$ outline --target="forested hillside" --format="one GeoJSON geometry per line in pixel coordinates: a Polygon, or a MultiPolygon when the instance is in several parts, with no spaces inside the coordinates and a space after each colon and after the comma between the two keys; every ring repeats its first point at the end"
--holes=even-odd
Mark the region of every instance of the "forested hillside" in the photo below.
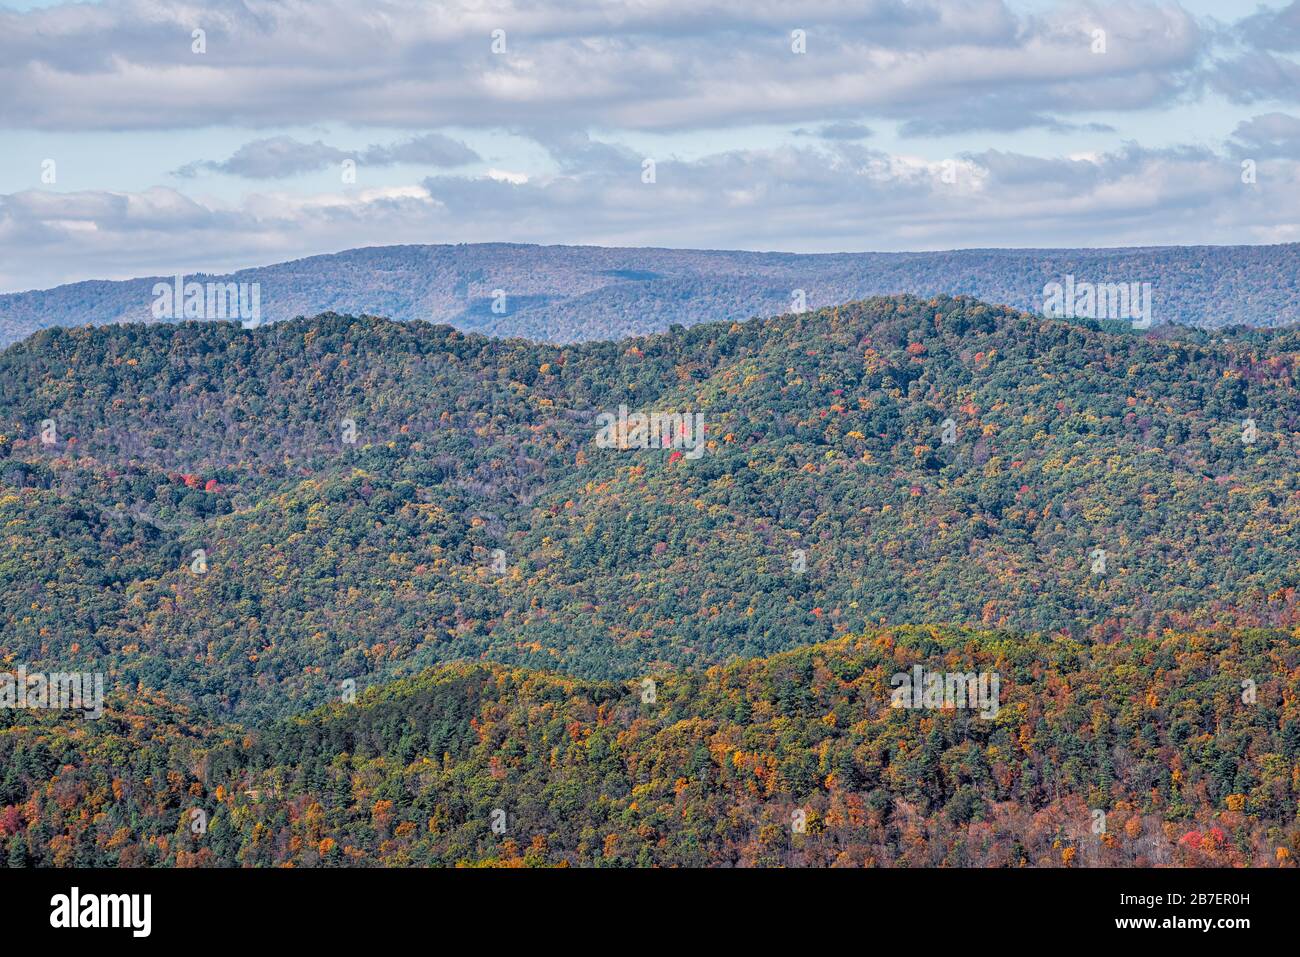
{"type": "MultiPolygon", "coordinates": [[[[449,323],[459,329],[556,342],[570,342],[663,332],[673,326],[783,314],[795,308],[797,292],[813,308],[878,295],[960,293],[1038,313],[1044,309],[1044,286],[1071,277],[1090,283],[1151,283],[1154,323],[1217,327],[1240,325],[1271,327],[1300,322],[1300,289],[1296,284],[1298,245],[1093,249],[975,249],[932,252],[802,254],[731,251],[504,244],[373,246],[221,275],[190,275],[188,281],[259,284],[262,321],[273,322],[330,311],[449,323]]],[[[44,290],[0,295],[0,347],[49,326],[153,321],[154,284],[171,276],[117,281],[86,281],[44,290]]]]}
{"type": "Polygon", "coordinates": [[[596,683],[497,665],[452,664],[258,731],[202,727],[183,709],[152,694],[120,696],[105,719],[93,722],[0,712],[0,840],[9,864],[144,866],[542,865],[1055,866],[1293,866],[1300,844],[1295,812],[1300,792],[1300,646],[1293,631],[1175,633],[1096,646],[1009,632],[903,628],[873,630],[769,658],[659,677],[650,696],[642,683],[596,683]],[[967,711],[890,708],[891,676],[921,663],[934,669],[997,670],[1003,677],[1000,710],[992,721],[967,711]]]}
{"type": "Polygon", "coordinates": [[[1146,332],[1044,319],[966,299],[897,297],[742,323],[710,323],[642,339],[561,346],[467,334],[445,326],[329,314],[250,330],[221,322],[46,330],[0,353],[0,654],[5,670],[105,673],[106,716],[0,708],[0,851],[11,865],[1036,865],[1291,865],[1299,850],[1300,714],[1296,713],[1300,402],[1296,331],[1146,332]],[[993,712],[890,706],[895,676],[915,668],[1000,676],[993,712]],[[611,419],[636,412],[684,413],[656,445],[601,441],[611,419]]]}
{"type": "Polygon", "coordinates": [[[1015,629],[1109,641],[1175,628],[1292,624],[1299,553],[1297,333],[1261,331],[1211,343],[1203,333],[1140,335],[1032,317],[965,299],[881,299],[771,320],[703,325],[645,339],[557,346],[468,335],[446,327],[329,315],[247,331],[227,322],[46,331],[0,354],[0,576],[5,659],[54,670],[107,670],[112,687],[150,689],[221,720],[284,715],[336,696],[340,682],[380,683],[442,661],[478,658],[611,680],[773,654],[877,624],[941,623],[1015,629]],[[599,448],[597,417],[620,408],[700,413],[708,446],[694,460],[678,450],[599,448]]]}

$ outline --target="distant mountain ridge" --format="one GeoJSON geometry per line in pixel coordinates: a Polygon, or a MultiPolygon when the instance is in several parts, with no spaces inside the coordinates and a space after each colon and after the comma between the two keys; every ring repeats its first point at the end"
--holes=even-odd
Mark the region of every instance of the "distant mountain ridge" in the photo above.
{"type": "MultiPolygon", "coordinates": [[[[556,342],[615,339],[664,331],[673,325],[784,314],[798,308],[799,290],[810,308],[886,294],[963,294],[1033,312],[1042,310],[1044,285],[1072,276],[1083,282],[1152,283],[1155,322],[1214,328],[1235,325],[1273,327],[1300,322],[1300,245],[1165,247],[1110,249],[976,249],[934,252],[816,254],[493,243],[367,247],[224,274],[187,274],[192,281],[260,283],[262,322],[273,322],[330,311],[447,323],[462,330],[556,342]]],[[[44,290],[0,295],[0,348],[47,327],[152,321],[153,286],[174,277],[152,277],[121,281],[86,281],[44,290]]]]}

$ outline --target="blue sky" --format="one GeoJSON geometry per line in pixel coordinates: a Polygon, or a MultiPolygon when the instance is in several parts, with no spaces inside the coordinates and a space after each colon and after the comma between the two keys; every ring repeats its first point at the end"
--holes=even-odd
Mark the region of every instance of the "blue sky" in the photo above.
{"type": "Polygon", "coordinates": [[[203,4],[157,0],[0,3],[0,292],[85,279],[224,270],[357,246],[401,242],[505,241],[825,251],[1047,246],[1288,242],[1300,237],[1300,5],[1172,0],[1088,2],[1033,0],[642,0],[517,0],[416,3],[405,0],[221,0],[203,4]],[[505,49],[492,49],[495,30],[505,31],[505,49]]]}

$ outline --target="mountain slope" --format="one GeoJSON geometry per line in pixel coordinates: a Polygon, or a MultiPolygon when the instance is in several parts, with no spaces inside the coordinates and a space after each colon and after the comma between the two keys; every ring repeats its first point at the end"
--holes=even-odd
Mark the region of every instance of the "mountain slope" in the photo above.
{"type": "Polygon", "coordinates": [[[247,331],[226,322],[46,331],[0,354],[0,573],[6,658],[52,669],[108,669],[113,686],[148,687],[223,717],[282,715],[335,695],[341,680],[380,683],[440,661],[480,657],[596,678],[621,678],[785,651],[877,623],[950,622],[1114,640],[1166,628],[1292,623],[1299,558],[1297,333],[1245,333],[1217,343],[1194,331],[1142,336],[1032,317],[965,299],[899,297],[743,324],[713,323],[652,338],[561,347],[467,335],[444,327],[329,315],[247,331]],[[703,414],[708,448],[697,460],[670,449],[598,448],[598,414],[631,408],[703,414]],[[50,445],[39,438],[47,419],[56,427],[50,445]]]}
{"type": "Polygon", "coordinates": [[[761,660],[746,660],[700,673],[660,675],[650,696],[641,681],[619,686],[494,665],[452,664],[258,731],[204,725],[155,695],[118,700],[100,722],[0,711],[0,846],[10,864],[141,866],[268,865],[901,866],[1290,865],[1300,848],[1295,809],[1300,793],[1300,643],[1295,632],[1175,633],[1095,647],[1023,634],[942,628],[878,629],[761,660]],[[893,676],[917,668],[1000,673],[999,708],[991,719],[960,709],[918,710],[890,707],[893,676]]]}
{"type": "MultiPolygon", "coordinates": [[[[882,294],[965,294],[1031,311],[1043,310],[1043,287],[1071,275],[1084,282],[1152,283],[1154,321],[1216,328],[1237,324],[1273,326],[1300,322],[1296,245],[1053,250],[1003,249],[908,253],[854,253],[807,255],[722,251],[484,244],[478,245],[369,247],[241,271],[227,276],[188,276],[198,282],[227,281],[260,284],[262,319],[271,322],[330,311],[449,323],[460,329],[562,342],[662,332],[672,325],[776,315],[793,309],[795,290],[802,290],[809,306],[816,307],[882,294]]],[[[119,282],[91,281],[40,291],[0,295],[0,346],[14,342],[43,327],[150,321],[155,277],[119,282]]]]}

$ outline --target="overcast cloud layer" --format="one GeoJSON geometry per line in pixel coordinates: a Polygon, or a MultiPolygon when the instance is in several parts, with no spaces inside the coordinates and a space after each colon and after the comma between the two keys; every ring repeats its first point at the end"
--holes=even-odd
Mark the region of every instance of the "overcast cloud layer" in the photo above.
{"type": "Polygon", "coordinates": [[[412,3],[127,0],[0,13],[0,133],[12,145],[0,167],[0,291],[85,279],[235,268],[361,245],[404,242],[519,241],[820,251],[1292,241],[1300,238],[1300,3],[1250,9],[1227,1],[1218,17],[1155,0],[1023,6],[1008,0],[651,0],[623,5],[596,0],[412,3]]]}

